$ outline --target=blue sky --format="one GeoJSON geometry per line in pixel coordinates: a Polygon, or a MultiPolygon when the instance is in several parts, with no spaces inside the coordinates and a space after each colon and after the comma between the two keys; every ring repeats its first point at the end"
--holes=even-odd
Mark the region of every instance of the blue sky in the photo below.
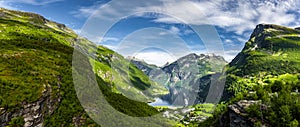
{"type": "Polygon", "coordinates": [[[221,55],[229,62],[239,52],[240,52],[255,26],[260,23],[268,23],[282,25],[292,27],[300,27],[300,0],[247,0],[243,1],[233,0],[216,0],[212,1],[196,0],[153,0],[149,1],[133,0],[31,0],[0,0],[0,7],[38,13],[51,20],[65,24],[81,35],[86,37],[97,44],[103,45],[116,51],[125,56],[135,56],[148,62],[153,64],[162,65],[167,62],[171,62],[182,56],[192,52],[199,53],[213,53],[221,55]]]}

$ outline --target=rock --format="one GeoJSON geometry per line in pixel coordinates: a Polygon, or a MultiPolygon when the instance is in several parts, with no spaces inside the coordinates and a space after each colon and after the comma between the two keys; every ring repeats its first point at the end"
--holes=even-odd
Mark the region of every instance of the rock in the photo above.
{"type": "Polygon", "coordinates": [[[24,127],[31,127],[33,124],[33,122],[25,122],[24,127]]]}
{"type": "Polygon", "coordinates": [[[7,111],[3,108],[0,108],[0,115],[6,112],[7,111]]]}
{"type": "Polygon", "coordinates": [[[33,106],[32,109],[34,111],[36,111],[40,109],[40,105],[35,105],[37,106],[33,106]]]}
{"type": "Polygon", "coordinates": [[[1,12],[0,13],[0,17],[4,17],[5,15],[5,13],[1,12]]]}
{"type": "Polygon", "coordinates": [[[262,32],[266,30],[265,29],[275,28],[277,26],[270,24],[261,24],[257,25],[253,32],[254,33],[252,33],[250,38],[256,37],[260,35],[262,33],[264,33],[262,32]]]}
{"type": "Polygon", "coordinates": [[[24,104],[23,106],[25,109],[31,107],[33,105],[29,104],[24,104]]]}
{"type": "Polygon", "coordinates": [[[36,114],[36,115],[32,117],[35,119],[36,119],[40,117],[42,115],[40,114],[36,114]]]}
{"type": "Polygon", "coordinates": [[[26,115],[22,117],[24,117],[24,119],[25,122],[32,121],[35,119],[31,116],[27,115],[26,115]]]}
{"type": "MultiPolygon", "coordinates": [[[[252,100],[242,100],[238,102],[230,105],[228,107],[228,112],[222,115],[219,122],[220,122],[220,126],[240,127],[254,127],[256,120],[252,118],[249,118],[247,113],[246,110],[249,106],[254,104],[258,104],[262,106],[262,110],[265,110],[266,108],[266,106],[261,104],[260,101],[252,100]]],[[[267,123],[263,123],[263,126],[267,126],[268,125],[267,123]]]]}
{"type": "Polygon", "coordinates": [[[41,123],[35,126],[36,127],[43,127],[43,123],[41,123]]]}
{"type": "Polygon", "coordinates": [[[22,112],[26,114],[30,112],[30,108],[25,108],[27,109],[23,109],[25,110],[22,112]]]}
{"type": "Polygon", "coordinates": [[[44,116],[48,114],[49,115],[57,108],[56,104],[60,102],[61,98],[60,95],[58,98],[52,99],[50,95],[51,95],[51,91],[49,86],[48,88],[44,89],[46,90],[41,98],[35,102],[32,103],[22,102],[22,106],[20,109],[10,112],[8,112],[3,108],[0,109],[0,127],[4,127],[5,126],[10,122],[12,118],[16,117],[23,116],[25,122],[24,127],[30,127],[37,126],[42,127],[43,125],[44,116]]]}

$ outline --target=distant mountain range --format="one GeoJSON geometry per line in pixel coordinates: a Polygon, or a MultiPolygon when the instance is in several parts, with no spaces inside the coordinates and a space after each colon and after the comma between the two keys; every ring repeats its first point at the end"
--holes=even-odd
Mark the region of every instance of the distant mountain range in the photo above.
{"type": "Polygon", "coordinates": [[[162,97],[162,99],[169,101],[171,104],[184,106],[191,105],[198,103],[204,103],[208,92],[209,85],[204,85],[203,82],[206,82],[211,79],[206,76],[222,72],[223,67],[227,64],[223,57],[214,55],[215,54],[206,55],[202,54],[198,55],[193,53],[187,55],[180,58],[173,63],[167,64],[162,67],[158,67],[154,65],[150,65],[145,62],[141,60],[135,59],[130,59],[132,63],[133,63],[141,70],[146,74],[154,81],[160,83],[158,84],[163,84],[169,89],[170,93],[162,97]],[[197,96],[200,94],[201,96],[197,96]]]}

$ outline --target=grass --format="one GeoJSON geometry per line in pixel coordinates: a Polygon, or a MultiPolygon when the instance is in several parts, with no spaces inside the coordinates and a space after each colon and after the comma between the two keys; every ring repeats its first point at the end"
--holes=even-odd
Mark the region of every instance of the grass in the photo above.
{"type": "MultiPolygon", "coordinates": [[[[57,79],[58,75],[63,77],[66,65],[70,63],[71,59],[70,54],[72,54],[72,48],[65,44],[65,41],[61,41],[57,40],[58,36],[63,37],[52,32],[47,30],[40,30],[36,27],[29,24],[25,25],[16,21],[11,21],[3,19],[0,19],[0,23],[9,27],[5,28],[1,27],[0,48],[2,49],[0,52],[1,53],[0,60],[1,64],[0,71],[1,100],[0,107],[6,107],[9,109],[15,107],[19,107],[22,101],[30,102],[34,102],[42,96],[42,92],[46,87],[53,86],[54,95],[56,95],[57,89],[57,84],[60,83],[57,79]],[[51,33],[48,35],[44,34],[46,33],[51,33]]],[[[63,84],[66,82],[60,82],[63,84]]]]}
{"type": "Polygon", "coordinates": [[[150,80],[148,76],[146,75],[133,64],[131,63],[120,55],[116,53],[101,46],[98,46],[97,55],[97,59],[100,61],[98,61],[94,59],[90,59],[94,69],[94,71],[96,74],[107,82],[111,82],[112,90],[117,93],[122,93],[126,96],[135,100],[146,102],[153,100],[153,97],[165,94],[169,93],[168,92],[168,91],[165,87],[150,80]],[[142,91],[144,95],[140,94],[142,91]]]}
{"type": "MultiPolygon", "coordinates": [[[[113,51],[101,46],[97,47],[92,45],[88,40],[79,37],[66,28],[62,29],[64,25],[51,22],[36,14],[5,10],[1,8],[0,12],[4,12],[5,16],[0,17],[0,94],[0,107],[10,112],[14,112],[23,107],[22,102],[32,103],[43,97],[43,92],[47,90],[50,94],[52,99],[61,98],[60,102],[54,102],[54,106],[58,108],[51,114],[47,110],[41,112],[45,115],[44,122],[44,126],[74,126],[73,117],[79,117],[84,119],[82,126],[98,126],[85,112],[79,101],[73,84],[72,71],[72,59],[73,49],[72,45],[77,41],[85,53],[97,52],[97,57],[89,58],[94,68],[95,72],[98,76],[99,85],[102,91],[106,95],[106,99],[118,110],[126,114],[133,116],[149,116],[157,113],[156,109],[142,102],[138,102],[127,98],[115,88],[121,84],[111,83],[109,77],[105,78],[102,74],[111,71],[110,61],[112,57],[110,55],[115,53],[113,51]]],[[[136,90],[149,87],[153,83],[145,75],[134,66],[130,65],[131,72],[130,75],[136,86],[136,90]]],[[[9,125],[16,126],[23,124],[21,118],[17,117],[12,119],[9,125]]],[[[123,79],[123,77],[116,77],[116,81],[122,82],[124,86],[128,86],[128,81],[123,79]]],[[[123,57],[117,54],[117,58],[121,59],[120,64],[124,61],[123,57]]],[[[153,84],[154,88],[160,89],[159,84],[153,84]]],[[[131,92],[135,96],[138,91],[131,92]]],[[[148,90],[154,94],[153,90],[148,90]]],[[[162,90],[157,93],[164,91],[162,90]]]]}
{"type": "MultiPolygon", "coordinates": [[[[250,106],[250,109],[247,109],[250,118],[252,118],[258,124],[267,124],[271,126],[291,126],[297,124],[300,119],[299,116],[299,95],[296,91],[299,89],[300,69],[300,37],[294,35],[299,35],[300,31],[284,27],[274,25],[274,30],[268,30],[264,31],[260,34],[261,36],[251,38],[245,45],[245,47],[241,53],[225,68],[226,74],[226,78],[225,91],[223,95],[223,101],[226,101],[225,105],[229,105],[242,100],[261,100],[264,106],[266,104],[267,109],[261,111],[260,106],[250,106]],[[263,35],[267,35],[269,37],[262,39],[263,35]],[[254,48],[257,44],[261,45],[256,48],[254,48]],[[253,94],[249,94],[250,91],[253,94]]],[[[227,113],[227,109],[226,107],[214,113],[214,117],[204,122],[199,126],[210,126],[212,125],[217,126],[221,115],[227,113]]]]}
{"type": "Polygon", "coordinates": [[[26,123],[25,122],[23,117],[13,117],[15,118],[11,118],[13,119],[9,122],[7,127],[24,127],[22,126],[26,123]]]}

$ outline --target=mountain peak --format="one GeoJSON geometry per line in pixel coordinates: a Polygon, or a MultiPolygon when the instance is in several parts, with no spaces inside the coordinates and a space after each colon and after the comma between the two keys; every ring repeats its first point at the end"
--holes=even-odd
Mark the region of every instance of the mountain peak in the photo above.
{"type": "Polygon", "coordinates": [[[275,29],[279,27],[279,26],[272,24],[258,24],[251,35],[251,38],[258,36],[260,36],[258,35],[262,33],[267,29],[275,29]]]}
{"type": "MultiPolygon", "coordinates": [[[[281,38],[292,37],[297,37],[300,35],[300,31],[296,29],[286,27],[272,24],[260,24],[256,26],[256,27],[251,35],[251,36],[247,43],[245,44],[244,51],[247,50],[252,50],[264,48],[263,49],[273,50],[275,48],[273,47],[279,44],[275,44],[270,41],[270,38],[272,41],[272,39],[276,41],[276,40],[280,40],[281,38]]],[[[282,40],[281,42],[283,42],[282,40]]]]}
{"type": "MultiPolygon", "coordinates": [[[[199,56],[195,53],[191,53],[185,56],[184,57],[193,58],[198,58],[199,56]]],[[[182,57],[182,58],[183,58],[183,57],[182,57]]]]}
{"type": "Polygon", "coordinates": [[[199,56],[195,53],[191,53],[187,55],[185,56],[199,56]]]}
{"type": "Polygon", "coordinates": [[[251,56],[250,51],[252,55],[258,52],[263,53],[261,54],[267,55],[267,54],[271,55],[279,51],[282,51],[294,49],[299,47],[298,43],[297,45],[296,43],[298,39],[300,36],[300,31],[296,29],[272,24],[258,24],[251,35],[250,39],[247,41],[241,53],[240,53],[233,59],[231,63],[229,63],[231,66],[241,64],[243,64],[247,62],[246,57],[251,56]]]}
{"type": "Polygon", "coordinates": [[[41,28],[49,27],[58,31],[63,32],[74,34],[76,33],[71,29],[69,28],[64,24],[58,23],[54,21],[51,21],[47,19],[43,16],[35,13],[29,12],[25,12],[21,11],[11,10],[0,7],[0,19],[7,19],[29,23],[36,26],[43,27],[41,28]]]}

